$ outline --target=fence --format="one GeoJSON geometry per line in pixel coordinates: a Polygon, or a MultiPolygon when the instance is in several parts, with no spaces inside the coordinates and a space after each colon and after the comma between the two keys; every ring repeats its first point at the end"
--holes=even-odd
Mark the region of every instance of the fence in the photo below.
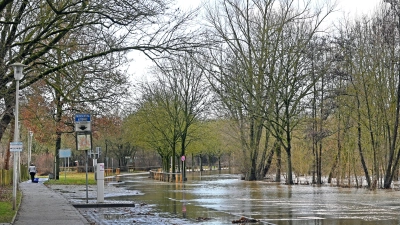
{"type": "Polygon", "coordinates": [[[160,170],[151,170],[149,171],[150,175],[150,179],[151,178],[155,180],[170,182],[182,182],[182,174],[180,173],[169,173],[163,172],[160,170]],[[175,179],[172,178],[175,177],[175,179]]]}
{"type": "Polygon", "coordinates": [[[13,174],[13,170],[0,170],[0,186],[11,185],[13,180],[12,179],[13,174]]]}
{"type": "MultiPolygon", "coordinates": [[[[11,185],[13,182],[13,170],[7,170],[1,169],[0,172],[0,186],[11,185]]],[[[27,166],[25,165],[21,165],[21,172],[20,177],[21,181],[25,181],[29,179],[29,175],[27,170],[27,166]]]]}

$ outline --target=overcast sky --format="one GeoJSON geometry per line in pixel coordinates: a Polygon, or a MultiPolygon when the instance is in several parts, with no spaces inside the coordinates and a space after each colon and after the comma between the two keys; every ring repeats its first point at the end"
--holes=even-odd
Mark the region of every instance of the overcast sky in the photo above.
{"type": "MultiPolygon", "coordinates": [[[[375,9],[383,0],[336,0],[338,4],[336,9],[338,10],[335,14],[331,16],[331,19],[338,18],[342,18],[345,14],[347,17],[358,16],[364,14],[368,14],[372,13],[375,9]]],[[[133,71],[132,81],[135,83],[141,81],[145,81],[147,76],[146,68],[152,64],[147,60],[145,58],[142,54],[133,53],[135,54],[132,54],[135,59],[135,61],[130,64],[129,72],[132,73],[133,71]]],[[[198,7],[202,0],[176,0],[177,3],[182,10],[198,7]]]]}
{"type": "MultiPolygon", "coordinates": [[[[347,13],[355,14],[366,13],[371,12],[378,4],[384,0],[336,0],[338,4],[338,9],[343,11],[347,13]]],[[[176,0],[177,3],[185,9],[188,8],[193,8],[199,5],[202,1],[203,0],[176,0]]]]}

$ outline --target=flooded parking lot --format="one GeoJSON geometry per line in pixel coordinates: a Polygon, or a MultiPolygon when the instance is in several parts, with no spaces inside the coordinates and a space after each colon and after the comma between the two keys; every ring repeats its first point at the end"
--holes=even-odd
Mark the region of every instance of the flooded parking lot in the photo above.
{"type": "Polygon", "coordinates": [[[232,224],[232,220],[237,220],[242,217],[257,219],[260,224],[336,224],[340,225],[369,224],[381,224],[385,225],[400,224],[400,191],[394,190],[382,190],[370,191],[365,189],[347,188],[340,188],[328,186],[316,187],[309,185],[295,185],[291,186],[262,181],[252,182],[240,180],[240,176],[236,174],[230,174],[206,171],[208,172],[188,173],[188,181],[184,183],[171,183],[152,180],[146,174],[120,177],[116,183],[123,188],[140,192],[142,194],[130,196],[114,196],[109,200],[128,200],[155,205],[160,212],[172,217],[187,218],[194,223],[205,224],[232,224]]]}

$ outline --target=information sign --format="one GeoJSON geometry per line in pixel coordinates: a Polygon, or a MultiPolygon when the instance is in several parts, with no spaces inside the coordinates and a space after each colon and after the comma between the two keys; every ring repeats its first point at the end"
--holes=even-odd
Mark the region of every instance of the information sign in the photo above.
{"type": "Polygon", "coordinates": [[[23,143],[21,142],[10,142],[10,152],[21,152],[23,149],[23,143]]]}
{"type": "Polygon", "coordinates": [[[60,149],[59,152],[59,157],[62,158],[67,158],[71,157],[71,149],[60,149]]]}
{"type": "Polygon", "coordinates": [[[78,133],[77,136],[77,150],[91,150],[91,137],[90,133],[78,133]]]}
{"type": "Polygon", "coordinates": [[[75,117],[75,130],[76,132],[80,132],[91,131],[91,115],[89,114],[76,114],[75,117]]]}

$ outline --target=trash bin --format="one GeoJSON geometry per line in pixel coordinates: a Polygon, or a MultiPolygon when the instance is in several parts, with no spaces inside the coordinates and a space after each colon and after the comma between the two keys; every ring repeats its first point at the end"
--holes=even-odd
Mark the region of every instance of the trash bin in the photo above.
{"type": "Polygon", "coordinates": [[[49,179],[54,179],[54,174],[50,173],[49,174],[49,179]]]}
{"type": "Polygon", "coordinates": [[[116,175],[119,175],[120,173],[120,168],[116,168],[116,175]]]}

